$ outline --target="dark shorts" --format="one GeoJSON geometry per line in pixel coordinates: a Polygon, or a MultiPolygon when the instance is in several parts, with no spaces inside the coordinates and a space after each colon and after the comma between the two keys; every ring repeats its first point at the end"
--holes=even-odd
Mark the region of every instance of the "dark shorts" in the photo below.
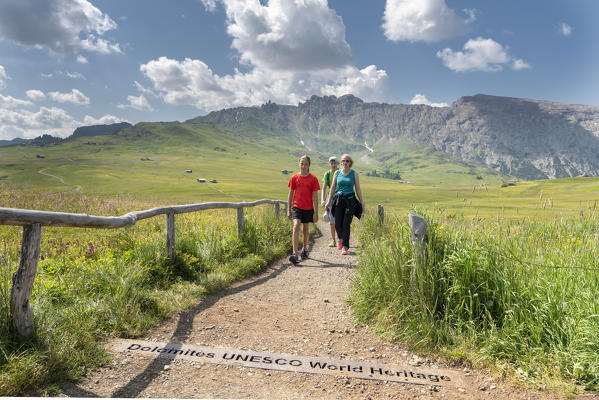
{"type": "Polygon", "coordinates": [[[296,207],[292,207],[291,211],[292,219],[299,219],[301,223],[309,223],[313,222],[314,211],[313,209],[307,210],[300,209],[296,207]]]}

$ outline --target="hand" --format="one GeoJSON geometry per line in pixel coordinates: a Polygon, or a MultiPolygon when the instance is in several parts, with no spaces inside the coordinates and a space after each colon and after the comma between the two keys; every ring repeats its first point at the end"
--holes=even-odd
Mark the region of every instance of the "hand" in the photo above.
{"type": "Polygon", "coordinates": [[[324,200],[322,201],[321,202],[321,206],[323,206],[324,207],[326,203],[324,200]]]}
{"type": "Polygon", "coordinates": [[[287,214],[287,218],[291,220],[292,218],[291,213],[288,212],[287,214]]]}
{"type": "Polygon", "coordinates": [[[316,223],[318,222],[318,214],[316,211],[313,215],[313,222],[316,223]]]}
{"type": "Polygon", "coordinates": [[[330,203],[328,202],[323,206],[327,209],[329,209],[330,205],[330,203]]]}

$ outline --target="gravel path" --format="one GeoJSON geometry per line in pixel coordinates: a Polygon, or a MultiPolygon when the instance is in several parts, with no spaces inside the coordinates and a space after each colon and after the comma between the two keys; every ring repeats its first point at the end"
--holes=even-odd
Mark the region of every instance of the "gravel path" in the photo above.
{"type": "MultiPolygon", "coordinates": [[[[62,179],[62,178],[45,172],[45,170],[48,168],[45,168],[38,171],[37,172],[42,175],[43,175],[56,179],[61,183],[67,186],[72,186],[75,191],[79,191],[81,190],[81,186],[79,185],[73,185],[69,184],[62,179]]],[[[63,167],[64,165],[60,166],[63,167]]]]}
{"type": "MultiPolygon", "coordinates": [[[[310,258],[293,267],[286,259],[279,260],[259,275],[237,283],[223,292],[208,297],[195,306],[174,316],[142,339],[155,342],[181,343],[191,345],[337,359],[383,364],[399,369],[407,368],[427,370],[446,369],[459,377],[459,385],[452,383],[442,386],[418,385],[335,376],[271,370],[175,359],[145,357],[127,352],[115,353],[113,361],[74,384],[63,386],[63,396],[82,397],[216,398],[271,399],[424,399],[433,398],[456,399],[548,399],[559,398],[543,393],[528,391],[495,381],[482,373],[449,366],[438,360],[424,359],[406,350],[402,345],[383,340],[368,327],[356,324],[346,301],[351,279],[356,267],[355,247],[350,248],[352,255],[342,257],[336,248],[329,248],[329,227],[321,221],[311,247],[310,258]]],[[[114,343],[107,343],[110,349],[114,343]]]]}

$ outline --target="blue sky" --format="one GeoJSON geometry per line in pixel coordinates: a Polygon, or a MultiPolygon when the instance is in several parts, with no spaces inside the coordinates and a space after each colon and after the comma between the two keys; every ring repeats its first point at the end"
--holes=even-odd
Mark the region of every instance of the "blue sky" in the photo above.
{"type": "Polygon", "coordinates": [[[0,0],[0,139],[19,137],[31,138],[46,133],[64,137],[70,135],[77,126],[128,121],[183,121],[221,108],[261,104],[267,101],[295,105],[314,95],[341,95],[351,93],[367,101],[445,106],[465,95],[485,94],[599,106],[599,0],[273,0],[0,0]]]}

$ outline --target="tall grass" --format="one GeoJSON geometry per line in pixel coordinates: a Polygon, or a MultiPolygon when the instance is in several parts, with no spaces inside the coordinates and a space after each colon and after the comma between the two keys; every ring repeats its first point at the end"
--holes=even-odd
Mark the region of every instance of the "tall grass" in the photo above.
{"type": "MultiPolygon", "coordinates": [[[[42,231],[41,254],[31,300],[35,318],[36,336],[26,344],[14,341],[9,318],[11,274],[17,269],[22,231],[20,227],[0,226],[0,397],[27,394],[57,394],[57,383],[64,380],[76,379],[108,358],[101,344],[110,336],[137,337],[157,324],[172,312],[191,306],[207,294],[225,287],[235,280],[259,271],[270,261],[285,254],[290,247],[291,226],[283,216],[276,218],[271,207],[246,208],[245,232],[242,238],[237,238],[236,215],[232,210],[212,210],[176,216],[176,257],[173,261],[165,257],[165,218],[155,218],[142,221],[132,227],[114,230],[43,227],[42,231]]],[[[155,206],[127,197],[105,199],[75,194],[48,196],[32,193],[4,190],[0,194],[1,205],[8,207],[82,212],[99,215],[118,215],[155,206]]]]}
{"type": "Polygon", "coordinates": [[[538,385],[565,385],[571,389],[577,384],[593,390],[599,389],[599,256],[597,245],[599,238],[599,221],[577,218],[524,223],[504,221],[495,222],[479,221],[466,222],[443,217],[440,213],[420,211],[426,216],[428,237],[422,248],[413,245],[408,222],[395,217],[381,228],[373,218],[366,222],[361,241],[365,246],[360,258],[360,268],[355,282],[351,302],[359,319],[369,323],[422,351],[439,351],[457,361],[501,369],[513,377],[538,385]]]}

